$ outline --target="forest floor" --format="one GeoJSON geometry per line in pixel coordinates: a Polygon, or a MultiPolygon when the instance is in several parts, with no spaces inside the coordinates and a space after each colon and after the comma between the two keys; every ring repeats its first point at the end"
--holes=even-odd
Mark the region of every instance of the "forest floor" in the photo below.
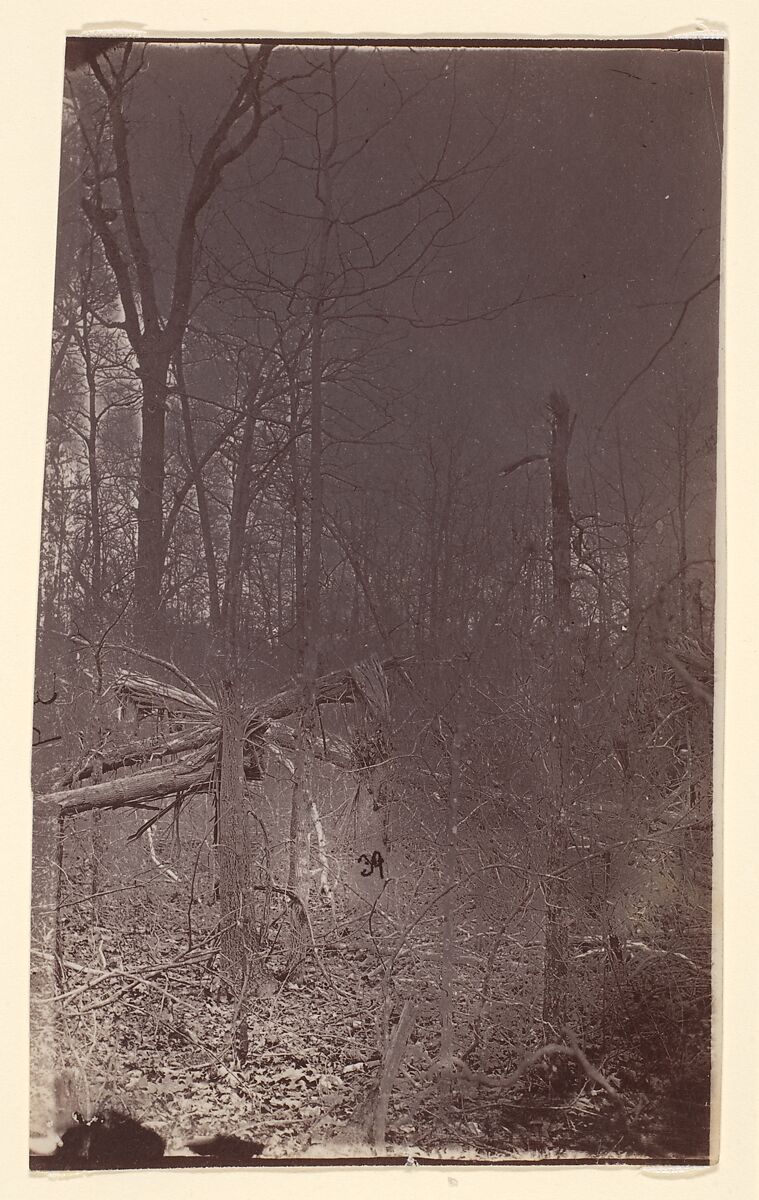
{"type": "MultiPolygon", "coordinates": [[[[77,994],[74,1002],[61,1007],[58,1043],[63,1049],[60,1065],[76,1079],[81,1110],[110,1105],[129,1112],[166,1138],[168,1154],[179,1153],[188,1140],[223,1132],[264,1142],[266,1159],[373,1157],[358,1116],[379,1074],[378,1014],[382,1008],[381,974],[366,953],[341,944],[339,951],[324,953],[324,972],[310,957],[297,980],[283,983],[276,997],[251,1001],[245,1062],[234,1053],[231,1032],[234,1006],[218,995],[218,976],[196,964],[150,978],[133,964],[166,963],[180,957],[187,947],[149,923],[87,923],[82,914],[67,921],[65,957],[68,964],[108,964],[101,974],[68,969],[64,989],[77,994]]],[[[701,1161],[708,1141],[708,1103],[701,1088],[671,1087],[671,1081],[623,1063],[624,1046],[611,1047],[597,1064],[623,1095],[629,1123],[625,1130],[604,1092],[572,1064],[558,1089],[549,1061],[528,1072],[508,1093],[456,1079],[443,1090],[433,1062],[439,1043],[439,1014],[432,998],[417,1005],[417,1019],[389,1102],[386,1154],[400,1157],[487,1160],[672,1158],[677,1161],[701,1161]]],[[[487,1057],[470,1065],[504,1077],[533,1045],[518,1044],[491,1040],[487,1057]]]]}

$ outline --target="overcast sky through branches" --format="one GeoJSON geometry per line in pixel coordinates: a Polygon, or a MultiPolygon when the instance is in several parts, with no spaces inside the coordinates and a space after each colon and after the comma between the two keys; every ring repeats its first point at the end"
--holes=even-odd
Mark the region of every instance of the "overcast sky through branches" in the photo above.
{"type": "MultiPolygon", "coordinates": [[[[666,340],[689,298],[718,272],[721,163],[721,54],[692,50],[374,49],[353,47],[340,65],[341,135],[353,150],[369,130],[373,140],[340,177],[338,200],[350,217],[408,189],[441,151],[452,171],[478,146],[485,146],[472,174],[457,189],[469,207],[413,288],[414,311],[425,330],[406,327],[392,354],[398,375],[447,414],[451,406],[465,422],[479,424],[505,453],[522,442],[551,387],[566,390],[586,434],[596,431],[625,387],[666,340]],[[434,328],[442,314],[449,323],[480,313],[493,318],[434,328]],[[405,108],[395,115],[402,90],[405,108]]],[[[146,234],[159,254],[162,238],[174,239],[192,159],[239,75],[235,47],[151,45],[147,51],[148,72],[130,108],[138,197],[151,212],[146,234]]],[[[256,245],[290,253],[306,243],[315,212],[312,179],[299,166],[307,152],[308,133],[293,90],[260,146],[225,174],[224,216],[208,215],[214,249],[228,268],[256,245]]],[[[715,394],[717,285],[692,301],[676,338],[615,408],[627,437],[637,438],[664,395],[683,385],[715,394]]],[[[315,62],[324,51],[306,47],[276,50],[271,73],[292,71],[295,58],[315,62]]],[[[377,296],[377,309],[403,307],[409,286],[401,284],[377,296]]],[[[389,212],[382,233],[391,236],[395,214],[389,212]]]]}

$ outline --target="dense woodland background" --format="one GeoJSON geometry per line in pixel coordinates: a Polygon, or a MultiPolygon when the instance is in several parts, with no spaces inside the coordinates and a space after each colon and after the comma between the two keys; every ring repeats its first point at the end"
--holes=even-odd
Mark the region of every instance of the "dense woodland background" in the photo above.
{"type": "Polygon", "coordinates": [[[390,1150],[478,1157],[635,1156],[698,1159],[708,1154],[711,992],[712,733],[721,54],[684,51],[541,51],[70,43],[64,102],[58,256],[41,559],[34,760],[35,820],[32,962],[33,1132],[108,1102],[159,1128],[171,1145],[216,1129],[259,1134],[271,1156],[390,1150]]]}

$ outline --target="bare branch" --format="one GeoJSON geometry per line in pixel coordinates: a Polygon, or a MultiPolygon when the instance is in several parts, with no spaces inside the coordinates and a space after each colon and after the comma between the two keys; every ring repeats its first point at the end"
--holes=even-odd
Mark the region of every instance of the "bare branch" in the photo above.
{"type": "Polygon", "coordinates": [[[524,456],[512,463],[508,465],[499,472],[500,475],[505,477],[513,473],[521,467],[537,461],[546,461],[548,456],[544,453],[537,453],[524,456]]]}
{"type": "Polygon", "coordinates": [[[620,403],[627,395],[635,384],[655,363],[667,347],[672,343],[684,321],[686,315],[692,303],[712,286],[719,281],[720,277],[718,273],[697,289],[683,301],[672,301],[673,308],[678,303],[682,305],[680,315],[666,338],[659,345],[644,365],[627,383],[611,404],[598,429],[603,429],[609,419],[620,403]]]}

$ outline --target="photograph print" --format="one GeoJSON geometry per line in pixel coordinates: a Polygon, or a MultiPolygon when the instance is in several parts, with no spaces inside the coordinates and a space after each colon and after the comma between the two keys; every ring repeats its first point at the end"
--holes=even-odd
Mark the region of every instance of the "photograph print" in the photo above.
{"type": "Polygon", "coordinates": [[[715,38],[658,42],[170,41],[74,37],[66,41],[32,741],[31,1057],[30,1166],[39,1171],[368,1162],[708,1164],[718,1154],[714,1045],[713,831],[722,797],[713,793],[715,573],[722,565],[716,502],[724,44],[715,38]]]}

